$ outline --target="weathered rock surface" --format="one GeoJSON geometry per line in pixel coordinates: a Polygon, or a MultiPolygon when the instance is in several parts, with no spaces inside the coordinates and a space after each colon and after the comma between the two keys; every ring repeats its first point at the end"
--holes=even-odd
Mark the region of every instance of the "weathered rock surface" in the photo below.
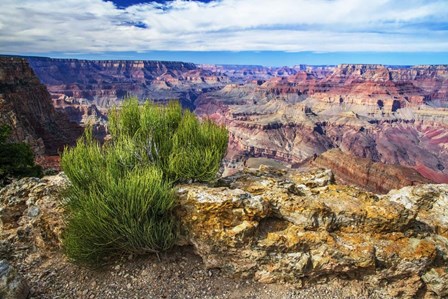
{"type": "MultiPolygon", "coordinates": [[[[334,177],[331,171],[322,169],[306,172],[288,171],[261,166],[259,170],[250,170],[218,181],[215,187],[196,184],[179,186],[179,204],[175,212],[180,218],[182,231],[179,244],[192,244],[208,268],[219,268],[238,277],[251,278],[264,283],[285,281],[304,286],[316,283],[325,283],[334,278],[361,281],[391,297],[408,298],[420,296],[427,298],[442,298],[448,296],[448,185],[424,185],[407,187],[392,191],[386,195],[377,195],[352,187],[334,184],[334,177]]],[[[26,265],[30,266],[50,255],[52,251],[60,248],[60,236],[64,226],[62,208],[60,204],[60,192],[68,182],[63,174],[40,179],[24,178],[0,190],[1,207],[0,211],[1,227],[0,258],[12,261],[15,266],[26,265]]]]}
{"type": "Polygon", "coordinates": [[[4,260],[0,260],[0,298],[7,299],[27,299],[30,289],[27,283],[8,262],[4,260]]]}
{"type": "Polygon", "coordinates": [[[49,176],[41,179],[37,178],[25,178],[10,184],[0,190],[0,234],[2,242],[0,244],[0,258],[13,259],[20,259],[31,256],[30,258],[38,258],[42,253],[60,248],[60,237],[64,226],[63,215],[63,209],[61,205],[60,195],[61,191],[68,182],[67,178],[62,174],[55,176],[49,176]]]}
{"type": "Polygon", "coordinates": [[[58,113],[53,107],[50,95],[43,84],[41,84],[26,60],[21,58],[0,57],[0,125],[8,125],[13,129],[12,133],[11,140],[17,142],[25,142],[31,145],[35,153],[41,155],[45,154],[50,155],[56,155],[57,151],[62,149],[64,145],[73,143],[81,132],[81,128],[75,123],[70,123],[65,114],[58,113]]]}
{"type": "Polygon", "coordinates": [[[324,282],[333,277],[362,280],[383,289],[389,296],[407,298],[424,295],[428,298],[448,296],[448,233],[448,185],[426,185],[409,187],[380,196],[351,187],[332,184],[333,177],[331,171],[323,170],[305,173],[266,170],[262,169],[224,179],[219,183],[224,186],[212,188],[202,185],[186,185],[179,188],[180,203],[177,212],[181,219],[183,232],[183,243],[192,244],[209,268],[221,268],[239,277],[250,277],[263,282],[288,281],[306,285],[315,282],[324,282]]]}

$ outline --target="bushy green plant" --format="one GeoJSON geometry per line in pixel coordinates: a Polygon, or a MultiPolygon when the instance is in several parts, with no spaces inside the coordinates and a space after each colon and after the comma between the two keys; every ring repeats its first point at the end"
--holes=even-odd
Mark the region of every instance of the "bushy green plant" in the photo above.
{"type": "Polygon", "coordinates": [[[111,135],[111,140],[102,145],[95,141],[89,128],[74,148],[66,148],[61,161],[64,170],[72,184],[67,193],[67,203],[68,221],[63,241],[66,252],[73,260],[84,263],[95,263],[102,262],[104,257],[124,253],[136,253],[157,252],[171,247],[176,237],[176,222],[172,213],[175,202],[173,186],[179,182],[190,180],[209,181],[214,179],[227,147],[227,130],[209,121],[200,122],[190,111],[183,111],[177,102],[171,102],[165,106],[147,102],[141,107],[136,99],[125,100],[121,108],[113,108],[109,113],[109,128],[111,135]]]}
{"type": "Polygon", "coordinates": [[[30,176],[33,177],[38,177],[42,175],[42,170],[40,166],[36,165],[34,161],[34,155],[29,145],[24,143],[11,143],[6,141],[9,136],[11,131],[11,127],[3,125],[5,126],[0,126],[0,187],[6,184],[13,178],[18,178],[30,176]]]}

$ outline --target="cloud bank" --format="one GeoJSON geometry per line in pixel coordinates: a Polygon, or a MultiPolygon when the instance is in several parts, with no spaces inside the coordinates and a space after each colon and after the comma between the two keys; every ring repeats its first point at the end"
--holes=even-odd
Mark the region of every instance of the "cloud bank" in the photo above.
{"type": "Polygon", "coordinates": [[[387,0],[366,1],[362,0],[221,0],[208,3],[193,1],[176,0],[162,4],[154,2],[119,8],[112,3],[99,0],[2,0],[0,6],[3,12],[0,16],[0,52],[7,53],[39,52],[43,53],[54,52],[88,53],[118,51],[297,51],[332,52],[448,52],[448,2],[444,0],[409,0],[405,1],[387,0]]]}

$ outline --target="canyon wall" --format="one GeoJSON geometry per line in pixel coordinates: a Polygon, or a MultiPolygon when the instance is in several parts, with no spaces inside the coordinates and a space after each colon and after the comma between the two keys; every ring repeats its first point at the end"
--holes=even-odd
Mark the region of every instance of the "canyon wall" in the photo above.
{"type": "MultiPolygon", "coordinates": [[[[249,82],[243,85],[229,85],[220,90],[201,95],[196,102],[196,111],[199,115],[210,116],[217,121],[225,123],[231,133],[230,158],[235,165],[248,156],[263,156],[282,160],[297,166],[303,165],[311,159],[333,148],[337,148],[353,160],[365,158],[378,163],[403,166],[403,173],[412,173],[404,168],[412,168],[425,178],[438,183],[448,182],[448,99],[446,89],[448,85],[447,66],[388,67],[376,65],[341,65],[336,67],[318,68],[311,67],[288,76],[276,76],[260,84],[249,82]]],[[[365,186],[359,176],[353,176],[353,183],[365,186]]],[[[362,175],[375,175],[367,172],[362,175]]]]}
{"type": "Polygon", "coordinates": [[[331,149],[318,156],[317,158],[312,160],[310,164],[319,167],[330,169],[334,172],[337,184],[346,185],[361,185],[367,190],[382,193],[386,193],[390,190],[395,189],[399,189],[405,186],[411,186],[430,183],[432,181],[425,178],[414,169],[398,165],[391,165],[382,163],[374,162],[371,159],[355,157],[352,155],[343,153],[340,149],[331,149]]]}
{"type": "Polygon", "coordinates": [[[50,95],[46,89],[45,85],[41,84],[26,60],[21,58],[0,57],[0,125],[9,125],[12,129],[12,134],[10,140],[16,142],[25,142],[31,145],[34,152],[38,155],[55,155],[67,144],[73,144],[81,132],[81,129],[75,122],[71,123],[65,114],[57,112],[53,106],[50,95]]]}
{"type": "Polygon", "coordinates": [[[68,101],[87,102],[103,107],[115,104],[117,100],[121,100],[129,96],[136,96],[140,99],[150,99],[156,101],[164,101],[172,99],[180,99],[183,105],[190,108],[194,107],[194,102],[198,94],[204,89],[212,88],[216,85],[220,86],[222,82],[226,83],[226,76],[215,76],[209,71],[198,69],[193,63],[149,61],[115,60],[96,61],[92,60],[58,59],[32,57],[27,59],[40,79],[47,87],[53,98],[68,101]]]}

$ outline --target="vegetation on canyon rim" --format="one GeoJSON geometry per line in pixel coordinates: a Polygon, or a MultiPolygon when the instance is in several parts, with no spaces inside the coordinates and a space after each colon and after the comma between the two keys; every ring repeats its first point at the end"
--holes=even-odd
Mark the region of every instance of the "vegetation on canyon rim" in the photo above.
{"type": "Polygon", "coordinates": [[[28,176],[39,177],[42,173],[42,168],[34,163],[34,155],[29,145],[24,143],[16,143],[6,142],[11,132],[11,128],[8,126],[0,126],[0,187],[6,184],[13,178],[19,178],[28,176]]]}
{"type": "Polygon", "coordinates": [[[137,99],[130,99],[125,101],[120,109],[112,108],[109,114],[109,127],[111,139],[101,146],[93,137],[89,128],[74,148],[66,148],[62,157],[62,167],[72,184],[67,191],[67,227],[63,239],[64,248],[68,256],[75,261],[88,264],[101,263],[108,257],[124,253],[137,253],[156,252],[167,249],[172,246],[176,238],[177,224],[172,212],[176,199],[173,187],[178,183],[188,181],[210,181],[214,179],[226,150],[228,138],[227,130],[209,120],[200,121],[189,111],[183,111],[179,103],[171,102],[165,106],[157,105],[148,101],[140,107],[137,99]]]}

